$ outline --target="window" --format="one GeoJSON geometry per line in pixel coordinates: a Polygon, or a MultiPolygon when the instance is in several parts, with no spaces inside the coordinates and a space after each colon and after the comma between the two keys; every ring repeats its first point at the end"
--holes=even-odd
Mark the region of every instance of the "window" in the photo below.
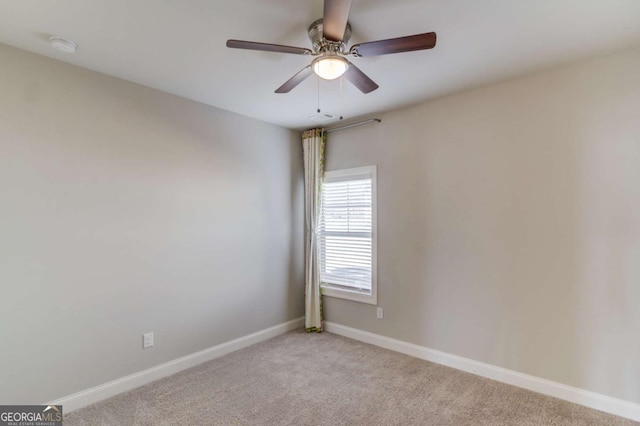
{"type": "Polygon", "coordinates": [[[323,183],[319,227],[319,264],[323,295],[343,298],[373,304],[377,304],[376,295],[376,166],[364,167],[326,172],[323,183]]]}

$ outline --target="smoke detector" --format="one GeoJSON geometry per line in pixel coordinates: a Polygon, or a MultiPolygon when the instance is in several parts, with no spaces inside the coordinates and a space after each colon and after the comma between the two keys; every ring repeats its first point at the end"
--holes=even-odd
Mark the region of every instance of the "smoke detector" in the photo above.
{"type": "Polygon", "coordinates": [[[51,36],[49,39],[52,47],[57,50],[67,53],[75,53],[77,46],[74,41],[57,36],[51,36]]]}

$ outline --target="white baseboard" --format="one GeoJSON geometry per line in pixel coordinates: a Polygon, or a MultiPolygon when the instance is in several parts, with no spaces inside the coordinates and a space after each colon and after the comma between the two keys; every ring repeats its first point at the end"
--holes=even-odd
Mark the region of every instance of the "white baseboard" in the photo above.
{"type": "Polygon", "coordinates": [[[271,338],[284,333],[304,326],[304,318],[301,317],[218,345],[193,353],[145,370],[84,390],[47,403],[44,405],[63,405],[64,412],[68,413],[105,399],[141,386],[227,354],[271,338]]]}
{"type": "Polygon", "coordinates": [[[636,421],[640,421],[640,404],[618,399],[604,395],[525,374],[477,361],[417,345],[379,335],[338,324],[324,321],[325,331],[343,336],[425,360],[443,365],[543,394],[636,421]]]}

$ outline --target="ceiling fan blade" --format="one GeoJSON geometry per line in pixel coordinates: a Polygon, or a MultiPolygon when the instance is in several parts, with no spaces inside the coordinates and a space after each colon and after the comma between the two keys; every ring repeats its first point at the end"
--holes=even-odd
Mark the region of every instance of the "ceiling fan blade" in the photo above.
{"type": "Polygon", "coordinates": [[[287,93],[289,92],[303,81],[310,76],[313,72],[311,65],[304,68],[296,74],[281,86],[275,90],[275,93],[287,93]]]}
{"type": "Polygon", "coordinates": [[[358,56],[373,56],[420,50],[430,49],[436,46],[436,32],[427,33],[414,35],[390,39],[368,42],[352,46],[351,53],[354,53],[358,56]]]}
{"type": "Polygon", "coordinates": [[[366,94],[376,90],[379,86],[351,62],[349,62],[349,67],[344,75],[346,79],[356,86],[362,93],[366,94]]]}
{"type": "Polygon", "coordinates": [[[350,11],[352,0],[324,0],[323,29],[323,34],[326,39],[332,41],[342,41],[343,39],[350,11]]]}
{"type": "Polygon", "coordinates": [[[310,54],[313,52],[309,49],[289,46],[274,44],[230,39],[226,41],[226,46],[230,48],[234,48],[282,53],[297,54],[310,54]]]}

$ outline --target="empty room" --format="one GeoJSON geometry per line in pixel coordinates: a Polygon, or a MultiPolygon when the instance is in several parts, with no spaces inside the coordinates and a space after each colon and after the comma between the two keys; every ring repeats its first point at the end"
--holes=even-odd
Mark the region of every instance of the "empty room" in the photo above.
{"type": "Polygon", "coordinates": [[[0,426],[155,425],[640,425],[640,2],[636,0],[443,1],[427,0],[183,0],[4,0],[0,12],[0,426]]]}

